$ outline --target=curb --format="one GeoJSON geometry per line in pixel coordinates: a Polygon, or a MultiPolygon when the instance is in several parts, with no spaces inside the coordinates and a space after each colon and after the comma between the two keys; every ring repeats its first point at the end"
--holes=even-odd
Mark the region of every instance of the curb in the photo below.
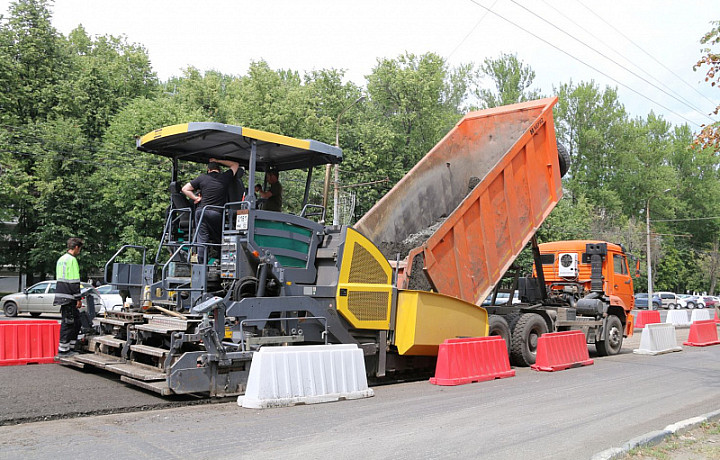
{"type": "Polygon", "coordinates": [[[633,448],[645,446],[651,446],[659,443],[669,436],[678,433],[682,433],[698,426],[705,422],[719,420],[720,418],[720,409],[700,416],[688,419],[669,425],[663,430],[653,431],[631,439],[621,447],[614,447],[607,449],[592,456],[590,460],[608,460],[620,458],[629,452],[633,448]]]}

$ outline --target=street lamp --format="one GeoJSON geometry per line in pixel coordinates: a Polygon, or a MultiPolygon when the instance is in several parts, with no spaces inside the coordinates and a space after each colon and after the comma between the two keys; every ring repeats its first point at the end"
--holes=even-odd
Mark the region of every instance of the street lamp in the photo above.
{"type": "MultiPolygon", "coordinates": [[[[337,164],[334,167],[334,194],[333,217],[333,225],[339,225],[338,213],[339,209],[338,203],[339,193],[339,168],[337,164]]],[[[336,121],[336,133],[335,146],[339,148],[339,127],[341,118],[347,110],[348,110],[356,104],[364,100],[366,96],[362,95],[350,104],[347,105],[338,115],[336,121]]],[[[326,165],[325,179],[323,191],[323,206],[326,210],[329,189],[331,164],[326,165]]]]}
{"type": "MultiPolygon", "coordinates": [[[[648,310],[653,310],[653,305],[652,301],[653,297],[652,274],[651,242],[650,219],[650,201],[653,196],[651,196],[647,199],[646,206],[646,216],[647,238],[647,271],[648,281],[647,279],[648,287],[648,310]]],[[[668,188],[661,193],[667,193],[672,189],[668,188]]]]}

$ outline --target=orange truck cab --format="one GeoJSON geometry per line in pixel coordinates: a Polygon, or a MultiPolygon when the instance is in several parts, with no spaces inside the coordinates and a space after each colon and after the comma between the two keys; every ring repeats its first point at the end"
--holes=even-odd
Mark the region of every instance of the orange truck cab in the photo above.
{"type": "Polygon", "coordinates": [[[562,298],[577,308],[579,314],[597,314],[600,307],[603,316],[613,315],[619,318],[625,328],[625,335],[632,335],[632,317],[630,313],[634,306],[633,280],[628,263],[628,257],[621,245],[594,240],[572,240],[539,244],[539,248],[545,284],[551,296],[562,298]]]}

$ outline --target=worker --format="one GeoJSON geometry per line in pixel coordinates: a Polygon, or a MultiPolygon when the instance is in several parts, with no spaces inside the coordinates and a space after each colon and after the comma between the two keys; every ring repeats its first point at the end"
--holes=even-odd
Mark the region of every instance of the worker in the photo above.
{"type": "Polygon", "coordinates": [[[263,191],[262,185],[258,184],[256,184],[254,190],[254,192],[256,200],[256,208],[259,209],[263,209],[264,203],[266,200],[261,197],[261,195],[263,191]]]}
{"type": "Polygon", "coordinates": [[[207,173],[199,176],[182,187],[182,192],[196,204],[195,224],[197,231],[197,237],[196,242],[202,245],[198,249],[198,259],[204,262],[206,250],[205,244],[210,243],[220,244],[223,224],[222,219],[222,210],[214,207],[223,207],[227,202],[229,188],[235,180],[239,167],[239,162],[210,158],[207,168],[207,173]],[[221,172],[220,164],[230,168],[224,172],[221,172]],[[200,221],[202,215],[202,223],[200,221]]]}
{"type": "Polygon", "coordinates": [[[263,206],[263,210],[281,212],[282,204],[282,186],[279,181],[278,172],[275,170],[268,170],[266,173],[266,180],[269,185],[268,189],[265,191],[258,191],[260,197],[266,200],[263,206]]]}
{"type": "Polygon", "coordinates": [[[81,319],[79,310],[82,306],[80,295],[80,280],[79,265],[76,258],[80,252],[84,243],[80,238],[73,237],[67,240],[67,252],[59,258],[56,264],[56,287],[53,305],[60,305],[61,319],[60,336],[58,350],[58,357],[67,357],[76,354],[74,348],[81,329],[81,319]]]}

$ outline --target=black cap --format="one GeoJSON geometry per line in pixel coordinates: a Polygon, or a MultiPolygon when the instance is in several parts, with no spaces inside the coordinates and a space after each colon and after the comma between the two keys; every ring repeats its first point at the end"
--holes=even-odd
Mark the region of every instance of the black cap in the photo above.
{"type": "Polygon", "coordinates": [[[209,162],[207,168],[210,171],[214,170],[221,171],[221,166],[219,163],[215,162],[209,162]]]}

